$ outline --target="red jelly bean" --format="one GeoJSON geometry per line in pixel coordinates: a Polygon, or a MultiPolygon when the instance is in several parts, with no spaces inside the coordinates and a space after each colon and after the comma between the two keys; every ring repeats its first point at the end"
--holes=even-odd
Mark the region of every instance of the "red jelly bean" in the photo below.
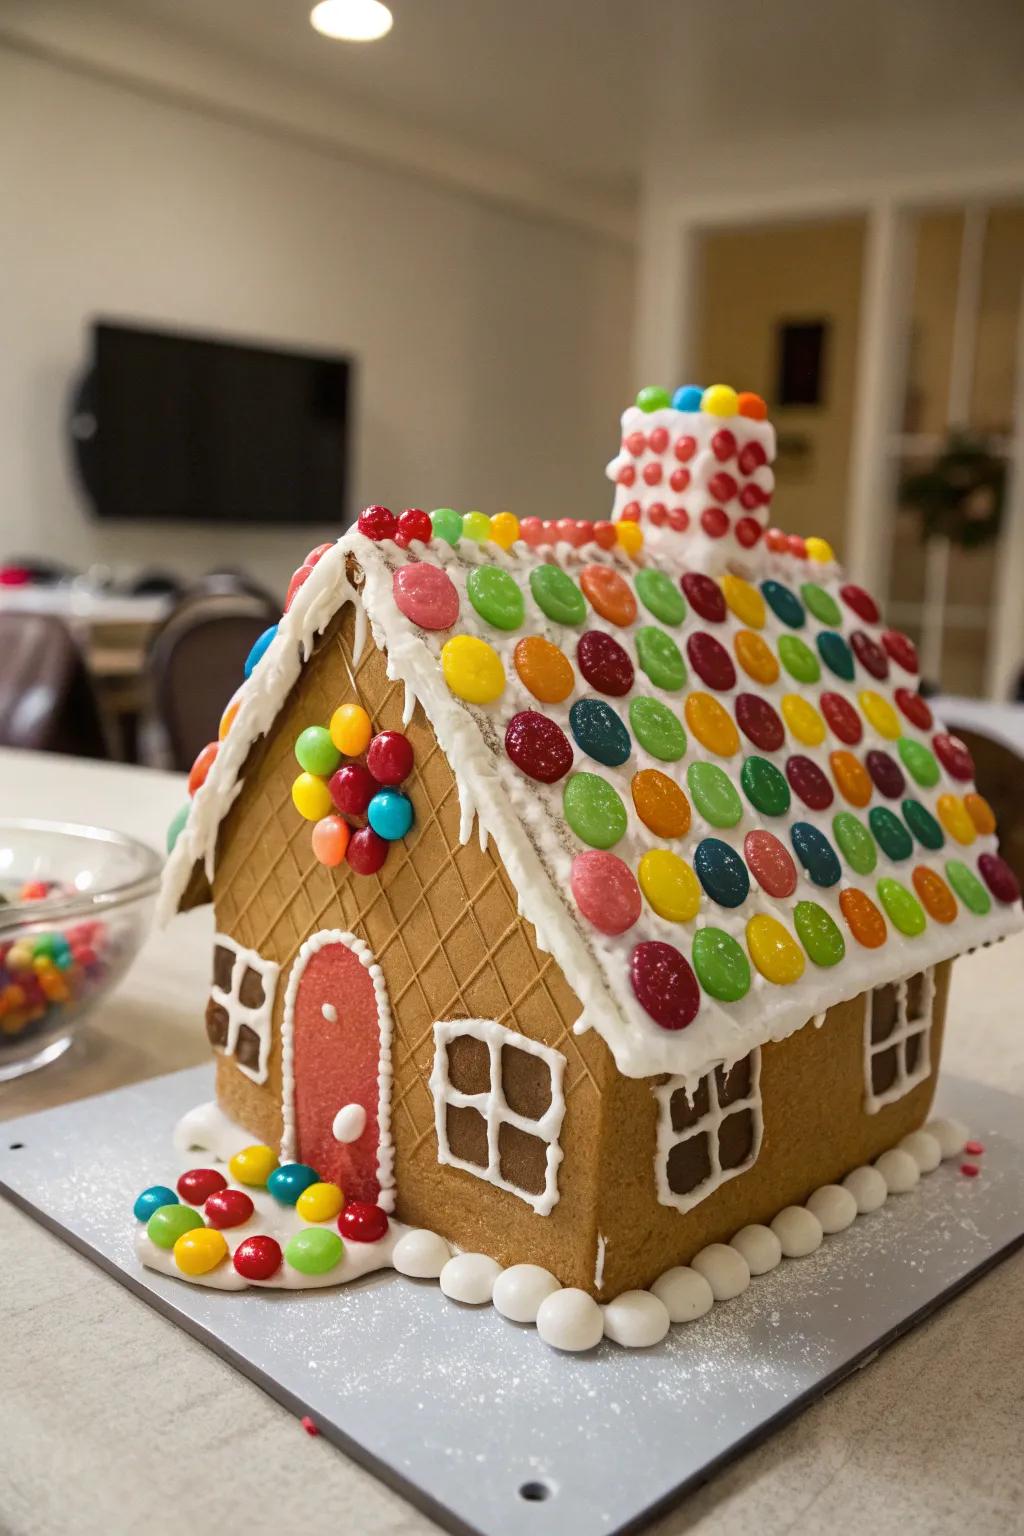
{"type": "Polygon", "coordinates": [[[205,782],[219,751],[219,742],[211,742],[204,747],[197,756],[190,771],[188,779],[188,795],[193,797],[205,782]]]}
{"type": "Polygon", "coordinates": [[[636,471],[634,465],[625,465],[618,471],[617,478],[617,483],[628,488],[634,485],[636,477],[636,471]]]}
{"type": "Polygon", "coordinates": [[[610,696],[622,696],[630,691],[634,680],[634,667],[629,655],[617,641],[602,631],[588,631],[581,636],[577,646],[577,663],[584,678],[595,689],[610,696]]]}
{"type": "Polygon", "coordinates": [[[876,787],[881,794],[889,798],[897,798],[902,795],[905,787],[905,776],[896,761],[887,753],[877,748],[868,752],[866,756],[866,766],[876,787]]]}
{"type": "Polygon", "coordinates": [[[725,536],[729,529],[729,517],[720,507],[708,507],[700,515],[701,527],[710,538],[719,538],[725,536]]]}
{"type": "Polygon", "coordinates": [[[328,789],[335,806],[341,814],[359,816],[365,814],[370,801],[379,788],[378,783],[368,769],[363,764],[351,763],[339,768],[328,781],[328,789]]]}
{"type": "Polygon", "coordinates": [[[843,696],[832,692],[823,692],[820,696],[820,707],[827,723],[835,736],[848,745],[855,745],[860,741],[863,733],[863,726],[857,711],[843,696]]]}
{"type": "Polygon", "coordinates": [[[981,1171],[979,1166],[973,1163],[965,1162],[960,1165],[960,1172],[964,1175],[971,1178],[978,1177],[981,1171]]]}
{"type": "Polygon", "coordinates": [[[750,475],[767,462],[767,454],[760,442],[752,441],[745,445],[741,451],[738,461],[739,468],[743,474],[750,475]]]}
{"type": "Polygon", "coordinates": [[[759,695],[743,693],[736,697],[734,706],[737,725],[760,751],[776,751],[782,746],[785,738],[784,727],[779,715],[768,701],[759,695]]]}
{"type": "Polygon", "coordinates": [[[679,493],[685,490],[690,484],[690,472],[684,468],[678,468],[672,472],[669,479],[669,483],[673,491],[679,493]]]}
{"type": "Polygon", "coordinates": [[[696,440],[691,436],[682,436],[675,443],[674,450],[675,456],[680,462],[685,463],[692,459],[697,447],[696,440]]]}
{"type": "Polygon", "coordinates": [[[733,476],[724,471],[718,471],[709,479],[708,488],[711,495],[718,501],[726,503],[735,497],[738,489],[736,481],[733,476]]]}
{"type": "Polygon", "coordinates": [[[183,1200],[192,1205],[202,1205],[212,1195],[227,1188],[227,1180],[219,1171],[209,1168],[195,1168],[182,1173],[177,1181],[176,1190],[183,1200]]]}
{"type": "Polygon", "coordinates": [[[570,879],[572,892],[580,911],[597,930],[611,936],[618,936],[633,926],[641,915],[642,901],[638,884],[628,865],[614,854],[596,850],[587,850],[574,857],[570,879]]]}
{"type": "Polygon", "coordinates": [[[338,1230],[346,1240],[365,1243],[377,1242],[386,1235],[389,1225],[388,1217],[381,1207],[370,1202],[354,1201],[346,1205],[337,1220],[338,1230]]]}
{"type": "Polygon", "coordinates": [[[359,875],[370,875],[376,873],[383,865],[387,856],[389,844],[368,826],[352,833],[346,852],[346,860],[359,875]]]}
{"type": "Polygon", "coordinates": [[[644,467],[642,473],[644,482],[649,486],[654,486],[661,483],[663,473],[661,464],[656,462],[649,462],[644,467]]]}
{"type": "Polygon", "coordinates": [[[651,504],[648,510],[648,520],[655,526],[662,526],[668,521],[668,510],[664,503],[656,502],[651,504]]]}
{"type": "Polygon", "coordinates": [[[950,775],[958,780],[969,781],[975,777],[975,768],[971,754],[965,743],[957,737],[941,731],[933,737],[933,747],[940,761],[950,775]]]}
{"type": "Polygon", "coordinates": [[[429,516],[426,511],[416,508],[411,508],[403,511],[398,520],[398,528],[395,540],[403,547],[407,547],[414,539],[429,544],[433,534],[433,527],[429,516]]]}
{"type": "Polygon", "coordinates": [[[800,754],[790,756],[786,763],[786,775],[792,789],[811,810],[825,810],[833,803],[834,795],[832,787],[824,773],[812,759],[800,754]]]}
{"type": "Polygon", "coordinates": [[[766,531],[765,539],[766,545],[769,550],[774,553],[781,553],[785,551],[786,545],[786,536],[784,532],[777,528],[771,528],[766,531]]]}
{"type": "Polygon", "coordinates": [[[747,516],[738,519],[734,526],[734,534],[740,545],[745,548],[752,548],[758,541],[762,534],[762,526],[752,517],[747,516]]]}
{"type": "Polygon", "coordinates": [[[935,722],[931,709],[919,693],[904,687],[895,689],[894,698],[903,715],[914,725],[924,731],[930,730],[935,722]]]}
{"type": "Polygon", "coordinates": [[[973,1139],[966,1142],[964,1146],[964,1152],[973,1157],[983,1155],[985,1151],[984,1145],[979,1141],[973,1139]]]}
{"type": "Polygon", "coordinates": [[[236,1227],[249,1220],[254,1212],[254,1204],[251,1198],[241,1190],[224,1189],[209,1196],[204,1205],[204,1215],[210,1225],[219,1229],[236,1227]]]}
{"type": "Polygon", "coordinates": [[[639,502],[633,501],[624,506],[620,515],[620,520],[629,521],[639,521],[641,514],[641,508],[639,502]]]}
{"type": "Polygon", "coordinates": [[[700,617],[708,621],[717,623],[724,622],[726,615],[726,606],[724,596],[718,584],[709,576],[694,572],[687,572],[681,579],[682,589],[689,603],[700,617]]]}
{"type": "Polygon", "coordinates": [[[919,670],[919,660],[916,647],[911,639],[901,631],[887,630],[882,634],[882,642],[891,659],[906,671],[916,674],[919,670]]]}
{"type": "Polygon", "coordinates": [[[748,833],[744,841],[744,856],[747,864],[761,888],[770,896],[781,899],[792,895],[796,888],[797,872],[795,864],[787,848],[770,832],[763,830],[754,830],[748,833]]]}
{"type": "Polygon", "coordinates": [[[233,1256],[233,1265],[237,1272],[245,1278],[252,1280],[270,1280],[282,1264],[282,1252],[278,1243],[272,1237],[260,1235],[246,1238],[238,1246],[233,1256]]]}
{"type": "Polygon", "coordinates": [[[615,547],[617,540],[615,525],[608,521],[597,521],[592,526],[592,536],[595,542],[603,549],[608,550],[615,547]]]}
{"type": "Polygon", "coordinates": [[[375,505],[366,508],[360,513],[357,523],[358,531],[375,542],[394,538],[398,528],[398,520],[390,510],[382,506],[375,505]]]}
{"type": "Polygon", "coordinates": [[[641,432],[633,432],[628,434],[625,440],[624,445],[631,454],[638,456],[643,453],[646,447],[646,436],[641,432]]]}
{"type": "Polygon", "coordinates": [[[745,511],[750,512],[757,510],[761,505],[766,503],[770,500],[770,496],[753,483],[747,483],[740,492],[740,503],[745,511]]]}
{"type": "Polygon", "coordinates": [[[806,559],[806,544],[804,539],[798,535],[787,535],[786,542],[787,552],[798,559],[806,559]]]}
{"type": "Polygon", "coordinates": [[[846,584],[840,588],[840,596],[849,608],[860,618],[867,623],[875,624],[879,622],[879,610],[873,598],[861,587],[855,584],[846,584]]]}
{"type": "Polygon", "coordinates": [[[681,532],[685,531],[688,527],[690,521],[688,512],[684,508],[678,507],[670,510],[668,517],[669,526],[676,531],[681,532]]]}
{"type": "Polygon", "coordinates": [[[1008,904],[1015,902],[1020,899],[1020,888],[1018,880],[1012,869],[999,855],[992,853],[982,853],[978,861],[978,868],[989,888],[998,901],[1008,904]]]}
{"type": "Polygon", "coordinates": [[[630,980],[637,1000],[653,1020],[663,1029],[674,1031],[684,1028],[696,1017],[700,1004],[699,988],[693,970],[683,955],[672,945],[657,940],[637,944],[630,957],[630,980]]]}
{"type": "Polygon", "coordinates": [[[555,721],[535,710],[526,710],[513,715],[506,728],[505,747],[508,757],[520,770],[538,782],[553,783],[562,778],[572,765],[573,749],[565,734],[555,721]]]}
{"type": "Polygon", "coordinates": [[[849,639],[852,650],[863,667],[876,679],[883,680],[888,676],[889,664],[885,653],[879,645],[863,631],[858,630],[851,633],[849,639]]]}
{"type": "Polygon", "coordinates": [[[668,447],[669,439],[669,435],[667,429],[663,427],[657,427],[651,432],[649,440],[650,447],[653,452],[660,454],[664,453],[668,447]]]}
{"type": "Polygon", "coordinates": [[[698,631],[690,635],[687,642],[687,653],[692,667],[706,685],[717,691],[726,691],[736,686],[736,671],[730,656],[720,642],[706,632],[698,631]]]}
{"type": "Polygon", "coordinates": [[[414,752],[407,736],[397,731],[385,731],[378,734],[371,740],[367,753],[367,768],[378,784],[393,786],[401,784],[411,773],[414,762],[414,752]]]}
{"type": "Polygon", "coordinates": [[[711,447],[713,453],[719,462],[725,462],[735,454],[737,445],[734,434],[727,429],[721,429],[712,436],[711,447]]]}
{"type": "Polygon", "coordinates": [[[291,608],[295,596],[301,587],[312,574],[312,567],[304,564],[294,572],[289,583],[283,610],[286,614],[291,608]]]}

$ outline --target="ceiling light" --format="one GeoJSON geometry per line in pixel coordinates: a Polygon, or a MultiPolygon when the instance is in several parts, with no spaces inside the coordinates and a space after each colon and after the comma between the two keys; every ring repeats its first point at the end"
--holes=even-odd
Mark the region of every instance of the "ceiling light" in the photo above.
{"type": "Polygon", "coordinates": [[[393,19],[391,11],[379,0],[321,0],[310,12],[310,21],[314,29],[331,39],[362,42],[376,40],[386,35],[392,29],[393,19]]]}

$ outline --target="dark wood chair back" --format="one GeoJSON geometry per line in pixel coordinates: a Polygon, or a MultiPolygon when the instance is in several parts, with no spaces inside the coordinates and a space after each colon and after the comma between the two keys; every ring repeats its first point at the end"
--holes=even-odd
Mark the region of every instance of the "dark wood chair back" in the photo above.
{"type": "Polygon", "coordinates": [[[0,613],[0,745],[103,759],[109,755],[101,718],[85,661],[68,628],[54,616],[24,612],[0,613]]]}

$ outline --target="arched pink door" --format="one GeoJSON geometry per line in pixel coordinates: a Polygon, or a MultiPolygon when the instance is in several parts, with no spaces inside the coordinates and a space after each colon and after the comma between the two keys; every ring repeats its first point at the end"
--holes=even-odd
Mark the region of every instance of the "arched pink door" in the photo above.
{"type": "Polygon", "coordinates": [[[323,1178],[340,1184],[347,1200],[380,1201],[382,1194],[378,1173],[381,1135],[380,1072],[382,1046],[387,1047],[388,1014],[381,1018],[370,953],[355,936],[330,932],[315,936],[298,956],[289,992],[291,1019],[294,1086],[295,1156],[318,1170],[323,1178]]]}

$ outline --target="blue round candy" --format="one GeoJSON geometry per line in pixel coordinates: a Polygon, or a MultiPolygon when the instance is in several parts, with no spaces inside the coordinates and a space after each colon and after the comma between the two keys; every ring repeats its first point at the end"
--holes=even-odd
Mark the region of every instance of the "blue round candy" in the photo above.
{"type": "Polygon", "coordinates": [[[772,579],[767,579],[761,583],[761,590],[766,600],[776,616],[781,622],[792,628],[801,628],[805,623],[805,612],[802,604],[792,591],[783,584],[772,579]]]}
{"type": "Polygon", "coordinates": [[[313,1184],[320,1182],[320,1176],[317,1171],[308,1165],[297,1163],[290,1163],[279,1166],[267,1178],[267,1188],[278,1202],[285,1205],[295,1205],[300,1195],[313,1184]]]}
{"type": "Polygon", "coordinates": [[[672,397],[672,405],[677,411],[696,412],[700,411],[702,398],[704,392],[701,386],[689,385],[677,388],[672,397]]]}
{"type": "Polygon", "coordinates": [[[822,661],[836,676],[845,681],[853,681],[855,672],[854,659],[849,647],[841,635],[833,630],[820,631],[817,637],[817,645],[822,661]]]}
{"type": "Polygon", "coordinates": [[[620,766],[626,762],[632,750],[630,735],[618,714],[605,702],[590,697],[575,701],[569,712],[570,728],[578,746],[590,757],[601,764],[611,767],[620,766]]]}
{"type": "Polygon", "coordinates": [[[731,908],[740,907],[749,895],[749,877],[743,860],[728,843],[716,838],[706,838],[698,846],[693,857],[693,866],[708,896],[723,907],[731,908]]]}
{"type": "Polygon", "coordinates": [[[260,635],[252,647],[244,665],[244,677],[248,679],[276,636],[278,628],[276,624],[271,626],[260,635]]]}
{"type": "Polygon", "coordinates": [[[795,851],[808,876],[813,883],[822,887],[829,887],[837,883],[841,877],[841,868],[838,857],[827,838],[810,823],[800,821],[793,824],[790,831],[791,840],[795,851]]]}
{"type": "Polygon", "coordinates": [[[369,803],[367,814],[370,828],[386,841],[398,841],[407,834],[413,823],[413,808],[410,799],[398,790],[385,789],[375,794],[369,803]]]}
{"type": "Polygon", "coordinates": [[[144,1190],[137,1198],[133,1207],[133,1212],[136,1219],[141,1222],[146,1223],[156,1210],[164,1206],[180,1203],[178,1195],[174,1190],[164,1186],[153,1186],[144,1190]]]}

